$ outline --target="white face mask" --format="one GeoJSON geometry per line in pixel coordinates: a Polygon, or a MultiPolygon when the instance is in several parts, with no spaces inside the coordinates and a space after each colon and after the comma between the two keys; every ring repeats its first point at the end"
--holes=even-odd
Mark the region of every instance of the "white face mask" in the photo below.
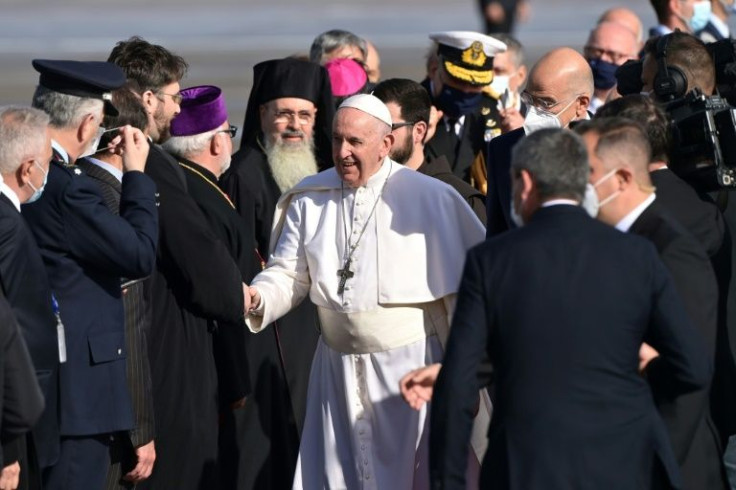
{"type": "Polygon", "coordinates": [[[90,143],[85,151],[81,154],[80,158],[95,154],[97,151],[103,133],[107,130],[103,127],[99,127],[96,135],[94,139],[90,143]]]}
{"type": "Polygon", "coordinates": [[[524,222],[523,219],[516,209],[513,197],[512,197],[510,205],[510,217],[512,221],[516,227],[520,227],[524,226],[524,222]]]}
{"type": "Polygon", "coordinates": [[[493,79],[490,85],[491,89],[500,95],[503,95],[505,91],[509,89],[509,76],[494,75],[493,79]]]}
{"type": "Polygon", "coordinates": [[[616,173],[618,169],[613,169],[602,177],[596,182],[593,184],[587,183],[583,200],[581,205],[591,217],[596,218],[601,208],[614,199],[620,194],[620,190],[616,191],[602,201],[599,201],[596,189],[598,186],[607,180],[616,173]]]}
{"type": "Polygon", "coordinates": [[[541,129],[550,128],[561,128],[562,126],[559,115],[566,111],[577,99],[577,97],[575,97],[561,110],[556,114],[540,109],[535,106],[530,105],[523,125],[524,131],[527,136],[532,133],[541,129]]]}

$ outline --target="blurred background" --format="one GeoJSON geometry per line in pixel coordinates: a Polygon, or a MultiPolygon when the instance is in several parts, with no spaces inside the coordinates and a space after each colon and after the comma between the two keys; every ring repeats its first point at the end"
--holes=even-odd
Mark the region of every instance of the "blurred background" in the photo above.
{"type": "MultiPolygon", "coordinates": [[[[427,33],[443,30],[483,30],[477,0],[155,0],[126,0],[119,2],[104,0],[67,0],[63,2],[48,0],[0,0],[0,104],[29,103],[37,81],[37,74],[30,65],[33,58],[105,60],[116,42],[137,34],[182,55],[190,64],[190,70],[181,87],[205,84],[219,85],[224,90],[233,124],[241,126],[250,89],[253,65],[264,60],[307,52],[314,37],[321,32],[335,28],[346,29],[372,41],[380,51],[382,78],[403,77],[420,81],[425,75],[425,57],[430,44],[427,33]]],[[[525,47],[529,66],[544,52],[554,47],[566,45],[580,50],[598,17],[606,8],[625,5],[639,14],[646,29],[656,24],[649,0],[528,0],[532,12],[526,22],[518,24],[515,34],[525,47]]]]}

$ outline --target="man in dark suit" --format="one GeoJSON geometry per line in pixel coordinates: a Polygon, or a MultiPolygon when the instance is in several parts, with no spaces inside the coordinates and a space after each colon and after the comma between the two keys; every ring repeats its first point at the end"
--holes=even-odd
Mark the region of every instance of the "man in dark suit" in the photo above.
{"type": "Polygon", "coordinates": [[[651,182],[656,188],[658,202],[688,231],[697,239],[709,257],[713,257],[721,247],[724,238],[725,226],[722,215],[717,207],[707,195],[701,194],[679,177],[668,167],[670,147],[670,130],[668,117],[650,97],[636,94],[623,97],[609,102],[598,111],[595,118],[622,117],[638,122],[645,129],[651,149],[649,168],[651,182]]]}
{"type": "Polygon", "coordinates": [[[580,54],[569,48],[560,48],[551,51],[543,56],[532,69],[526,89],[522,94],[522,101],[527,105],[528,109],[523,127],[494,138],[490,142],[486,159],[488,185],[487,198],[487,237],[492,237],[515,226],[510,217],[511,185],[509,174],[512,148],[525,136],[543,127],[567,127],[572,120],[588,119],[587,111],[594,89],[593,75],[587,62],[580,54]]]}
{"type": "MultiPolygon", "coordinates": [[[[39,419],[44,408],[44,398],[34,372],[34,368],[26,345],[15,318],[2,290],[0,289],[0,409],[2,423],[0,427],[0,440],[4,448],[14,441],[22,438],[34,425],[39,419]]],[[[14,457],[0,452],[0,457],[4,462],[5,467],[0,477],[0,489],[30,488],[18,477],[28,468],[21,468],[18,462],[12,463],[14,457]]]]}
{"type": "Polygon", "coordinates": [[[110,103],[110,90],[121,87],[125,80],[123,72],[110,63],[34,60],[34,67],[42,74],[32,104],[48,113],[51,120],[49,127],[54,153],[41,199],[23,207],[23,213],[41,251],[52,291],[58,301],[60,317],[65,329],[67,358],[60,368],[61,450],[59,460],[44,476],[44,487],[50,489],[102,488],[109,463],[109,439],[114,433],[131,429],[133,425],[131,403],[126,382],[124,324],[120,277],[139,278],[151,274],[155,263],[157,216],[153,182],[143,172],[149,145],[141,131],[130,127],[123,128],[116,142],[122,150],[125,171],[122,187],[120,217],[110,212],[97,185],[73,164],[80,155],[96,150],[104,106],[108,114],[117,112],[110,103]]]}
{"type": "Polygon", "coordinates": [[[21,205],[39,196],[36,190],[41,188],[52,154],[48,127],[49,117],[44,112],[28,107],[7,107],[0,110],[0,192],[0,283],[17,319],[20,330],[27,344],[46,403],[42,417],[29,435],[34,440],[30,443],[21,439],[15,440],[12,447],[4,447],[4,457],[9,461],[20,460],[22,470],[20,488],[40,488],[41,470],[55,464],[59,453],[58,374],[59,364],[59,340],[57,336],[57,322],[53,312],[51,292],[42,259],[35,241],[20,213],[21,205]],[[23,453],[24,445],[30,451],[26,459],[23,453]]]}
{"type": "MultiPolygon", "coordinates": [[[[155,460],[153,397],[147,339],[151,326],[151,304],[145,294],[143,281],[121,278],[121,285],[125,322],[127,384],[131,397],[135,425],[131,430],[117,434],[111,446],[111,464],[107,474],[106,489],[132,488],[135,484],[149,477],[155,460]]],[[[122,156],[104,151],[98,151],[94,154],[77,160],[76,164],[98,185],[107,207],[113,214],[119,214],[124,171],[122,156]]],[[[112,101],[119,112],[117,116],[106,115],[102,124],[108,128],[118,128],[128,124],[145,132],[148,122],[147,114],[139,100],[126,86],[112,92],[112,101]]],[[[108,147],[116,135],[114,130],[101,137],[98,148],[102,150],[108,147]]]]}
{"type": "MultiPolygon", "coordinates": [[[[149,479],[139,484],[138,488],[174,488],[178,490],[217,488],[217,436],[218,432],[217,379],[210,326],[212,320],[235,323],[243,320],[245,308],[244,289],[240,272],[225,246],[213,232],[200,208],[188,193],[186,175],[178,163],[157,144],[152,144],[145,172],[155,181],[159,200],[159,246],[156,256],[156,270],[147,286],[152,302],[152,324],[149,346],[156,427],[156,463],[149,479]]],[[[123,69],[133,90],[140,98],[148,114],[147,133],[154,143],[161,143],[169,137],[171,121],[180,111],[180,80],[186,74],[187,65],[184,59],[161,46],[134,37],[116,44],[108,59],[123,69]]]]}
{"type": "Polygon", "coordinates": [[[477,394],[477,365],[486,352],[495,370],[494,412],[480,481],[481,488],[547,490],[578,488],[615,489],[642,489],[679,486],[679,473],[663,424],[654,405],[647,382],[639,373],[642,369],[651,384],[660,386],[670,396],[704,387],[710,379],[711,367],[702,339],[687,318],[670,277],[651,244],[641,238],[624,234],[591,219],[579,205],[588,179],[587,153],[581,139],[568,131],[553,129],[533,133],[515,148],[512,161],[515,216],[524,226],[475,247],[468,255],[444,361],[434,393],[430,428],[430,465],[433,488],[464,489],[469,435],[477,394]],[[639,355],[643,340],[656,349],[660,356],[639,355]]]}
{"type": "MultiPolygon", "coordinates": [[[[582,136],[588,149],[591,172],[590,177],[602,205],[598,212],[598,219],[624,232],[640,235],[653,243],[672,278],[689,318],[705,338],[708,359],[713,360],[715,352],[718,306],[718,288],[715,275],[708,257],[702,247],[667,211],[660,203],[649,178],[648,164],[651,151],[646,133],[637,123],[626,119],[610,117],[583,123],[574,129],[582,136]]],[[[660,385],[652,384],[655,401],[667,427],[683,478],[683,489],[721,489],[725,486],[720,455],[721,451],[718,434],[710,414],[709,387],[674,398],[662,394],[660,385]]]]}

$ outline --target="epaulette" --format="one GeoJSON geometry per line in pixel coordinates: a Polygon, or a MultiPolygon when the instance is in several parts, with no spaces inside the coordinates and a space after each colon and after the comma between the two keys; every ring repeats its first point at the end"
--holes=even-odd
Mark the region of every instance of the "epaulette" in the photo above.
{"type": "Polygon", "coordinates": [[[67,174],[75,176],[83,175],[83,170],[76,165],[72,163],[68,163],[63,160],[52,160],[51,163],[56,164],[57,167],[66,171],[67,174]]]}

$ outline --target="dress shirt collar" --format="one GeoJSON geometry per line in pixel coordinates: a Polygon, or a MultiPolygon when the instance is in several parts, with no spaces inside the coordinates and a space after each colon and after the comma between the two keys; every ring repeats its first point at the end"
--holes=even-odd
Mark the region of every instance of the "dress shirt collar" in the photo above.
{"type": "Polygon", "coordinates": [[[725,38],[730,38],[730,30],[729,26],[725,23],[717,16],[713,13],[710,13],[709,21],[718,32],[725,38]]]}
{"type": "Polygon", "coordinates": [[[654,201],[656,197],[656,193],[652,193],[641,203],[631,211],[621,220],[615,225],[615,228],[625,233],[629,231],[630,228],[633,224],[639,217],[654,201]]]}
{"type": "Polygon", "coordinates": [[[123,173],[121,170],[110,164],[92,157],[87,157],[88,161],[98,167],[108,172],[120,182],[122,183],[123,173]]]}
{"type": "Polygon", "coordinates": [[[5,184],[4,179],[0,175],[0,194],[3,194],[7,196],[13,204],[19,213],[21,210],[20,206],[21,204],[17,195],[10,187],[5,184]]]}
{"type": "Polygon", "coordinates": [[[71,163],[69,160],[69,156],[67,152],[59,143],[52,139],[51,142],[52,147],[64,160],[67,164],[71,163]]]}
{"type": "Polygon", "coordinates": [[[546,201],[541,204],[541,207],[544,208],[559,205],[568,205],[579,206],[580,202],[572,199],[558,198],[560,199],[553,199],[546,201]]]}

